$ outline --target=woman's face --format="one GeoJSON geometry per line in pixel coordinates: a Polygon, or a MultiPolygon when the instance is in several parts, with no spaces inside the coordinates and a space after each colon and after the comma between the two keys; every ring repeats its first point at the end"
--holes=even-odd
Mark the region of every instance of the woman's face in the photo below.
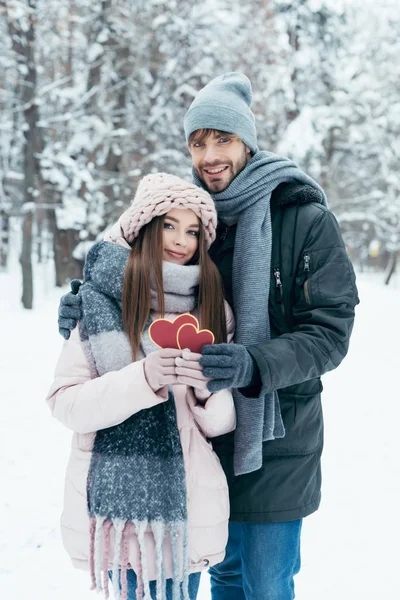
{"type": "Polygon", "coordinates": [[[190,209],[173,208],[167,213],[164,220],[163,237],[163,260],[177,264],[184,265],[190,262],[198,248],[200,224],[197,215],[190,209]]]}

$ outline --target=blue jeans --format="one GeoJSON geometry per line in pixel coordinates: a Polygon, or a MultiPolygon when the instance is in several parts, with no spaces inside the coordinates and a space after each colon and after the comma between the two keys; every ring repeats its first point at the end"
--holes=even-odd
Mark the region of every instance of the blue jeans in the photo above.
{"type": "MultiPolygon", "coordinates": [[[[128,593],[127,600],[136,600],[137,577],[135,573],[132,569],[128,569],[127,573],[128,593]]],[[[201,573],[194,573],[189,575],[188,591],[190,600],[196,600],[199,586],[201,573]]],[[[167,579],[166,588],[166,600],[172,600],[172,579],[167,579]]],[[[150,591],[152,600],[156,600],[156,581],[150,581],[150,591]]],[[[109,573],[110,579],[112,579],[112,573],[110,570],[109,573]]],[[[181,597],[183,600],[183,595],[181,590],[181,597]]]]}
{"type": "Polygon", "coordinates": [[[300,571],[300,539],[302,520],[288,522],[260,524],[250,523],[238,523],[230,522],[229,527],[229,538],[224,561],[209,569],[211,580],[211,592],[212,600],[291,600],[295,597],[293,577],[300,571]]]}

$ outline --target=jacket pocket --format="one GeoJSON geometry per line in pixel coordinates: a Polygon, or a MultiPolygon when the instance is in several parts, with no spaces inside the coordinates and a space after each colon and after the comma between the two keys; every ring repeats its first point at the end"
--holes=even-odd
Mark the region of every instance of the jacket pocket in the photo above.
{"type": "Polygon", "coordinates": [[[337,304],[344,302],[354,305],[358,301],[353,268],[347,256],[343,259],[338,259],[328,262],[319,262],[313,284],[313,294],[318,302],[334,302],[337,304]]]}
{"type": "Polygon", "coordinates": [[[263,443],[263,456],[286,455],[299,456],[311,454],[322,448],[323,442],[323,418],[320,394],[305,395],[278,392],[280,402],[282,418],[285,426],[285,437],[263,443]]]}
{"type": "Polygon", "coordinates": [[[345,303],[354,306],[358,301],[354,270],[350,261],[343,248],[336,248],[329,251],[323,250],[312,252],[306,250],[302,256],[296,278],[296,284],[301,291],[304,304],[309,307],[328,306],[339,305],[345,303]]]}

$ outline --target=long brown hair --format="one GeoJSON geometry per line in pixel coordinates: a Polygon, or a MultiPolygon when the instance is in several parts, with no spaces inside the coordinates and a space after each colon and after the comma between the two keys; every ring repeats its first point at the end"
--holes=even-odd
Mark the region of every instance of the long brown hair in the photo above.
{"type": "MultiPolygon", "coordinates": [[[[132,347],[132,357],[135,361],[140,343],[141,337],[149,316],[151,307],[150,279],[152,275],[157,295],[158,310],[164,317],[165,309],[162,268],[163,256],[163,228],[165,215],[153,218],[151,222],[142,228],[133,244],[128,258],[124,276],[122,300],[122,312],[123,322],[132,347]]],[[[194,264],[198,263],[200,267],[198,302],[199,319],[201,328],[211,330],[215,338],[215,343],[223,343],[227,340],[226,321],[222,280],[218,270],[208,253],[206,241],[202,227],[200,227],[198,249],[190,263],[194,264]]]]}

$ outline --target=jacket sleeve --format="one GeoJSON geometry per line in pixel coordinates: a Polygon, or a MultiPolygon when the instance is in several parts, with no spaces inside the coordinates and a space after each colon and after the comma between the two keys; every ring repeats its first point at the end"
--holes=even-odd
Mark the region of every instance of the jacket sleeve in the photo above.
{"type": "Polygon", "coordinates": [[[154,393],[146,381],[143,367],[144,359],[130,364],[118,371],[109,372],[97,378],[92,379],[88,364],[79,337],[78,329],[74,329],[70,338],[64,345],[56,367],[54,381],[48,393],[46,400],[54,417],[63,423],[68,428],[77,433],[90,433],[119,424],[140,410],[150,408],[168,399],[167,388],[162,388],[158,393],[154,393]]]}
{"type": "MultiPolygon", "coordinates": [[[[227,389],[211,395],[204,404],[198,404],[193,392],[189,388],[188,393],[188,402],[194,418],[199,428],[207,438],[215,437],[233,431],[236,427],[236,414],[232,396],[231,390],[227,389]]],[[[232,309],[226,301],[224,301],[225,308],[227,332],[227,342],[232,344],[235,330],[235,321],[232,309]]]]}
{"type": "Polygon", "coordinates": [[[292,311],[293,331],[282,335],[274,339],[248,347],[259,368],[262,381],[262,394],[306,381],[320,376],[338,366],[347,353],[355,315],[355,306],[359,302],[357,293],[354,270],[348,257],[337,221],[330,211],[321,209],[321,214],[315,219],[306,238],[294,285],[292,311]]]}
{"type": "Polygon", "coordinates": [[[210,438],[222,435],[233,431],[236,427],[236,414],[231,391],[226,389],[214,394],[209,397],[204,405],[198,404],[191,388],[189,388],[187,393],[188,403],[198,427],[201,430],[205,437],[210,438]]]}

